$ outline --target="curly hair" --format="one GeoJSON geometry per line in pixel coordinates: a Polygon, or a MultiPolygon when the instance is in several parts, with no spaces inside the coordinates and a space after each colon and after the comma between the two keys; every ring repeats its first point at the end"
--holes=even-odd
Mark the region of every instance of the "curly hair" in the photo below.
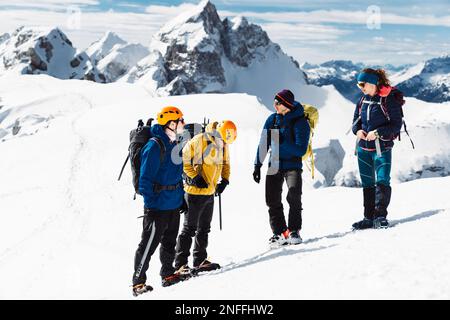
{"type": "Polygon", "coordinates": [[[384,86],[391,86],[391,83],[388,78],[386,71],[382,69],[375,69],[377,70],[370,68],[365,68],[363,71],[364,73],[375,74],[377,75],[379,79],[378,82],[377,87],[380,88],[384,86]]]}

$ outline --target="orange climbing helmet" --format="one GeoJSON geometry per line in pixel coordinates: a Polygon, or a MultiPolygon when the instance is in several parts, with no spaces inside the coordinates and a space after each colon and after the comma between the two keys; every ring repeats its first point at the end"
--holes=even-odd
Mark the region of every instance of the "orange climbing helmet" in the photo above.
{"type": "Polygon", "coordinates": [[[222,139],[225,143],[230,144],[234,142],[237,136],[237,130],[236,126],[232,121],[228,120],[224,120],[217,125],[216,130],[220,135],[222,139]]]}
{"type": "Polygon", "coordinates": [[[172,106],[167,106],[162,109],[157,115],[157,120],[158,124],[163,126],[167,124],[170,121],[174,121],[179,120],[183,118],[183,114],[179,108],[172,106]]]}

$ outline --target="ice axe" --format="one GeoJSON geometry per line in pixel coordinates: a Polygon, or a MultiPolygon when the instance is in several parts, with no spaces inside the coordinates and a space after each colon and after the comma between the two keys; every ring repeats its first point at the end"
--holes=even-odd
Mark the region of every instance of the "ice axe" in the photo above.
{"type": "Polygon", "coordinates": [[[220,229],[222,232],[222,211],[221,198],[221,194],[219,194],[219,215],[220,229]]]}

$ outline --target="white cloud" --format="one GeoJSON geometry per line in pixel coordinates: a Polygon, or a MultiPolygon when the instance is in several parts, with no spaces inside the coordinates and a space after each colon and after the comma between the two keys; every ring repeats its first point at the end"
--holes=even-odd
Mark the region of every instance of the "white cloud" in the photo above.
{"type": "Polygon", "coordinates": [[[99,0],[41,0],[37,1],[17,0],[2,0],[0,4],[0,10],[3,7],[31,8],[43,9],[48,10],[64,10],[70,6],[79,6],[81,7],[89,5],[95,6],[100,4],[99,0]]]}
{"type": "Polygon", "coordinates": [[[163,15],[167,16],[168,17],[175,16],[184,12],[188,10],[190,10],[196,7],[198,5],[188,3],[184,3],[178,6],[172,6],[152,5],[147,7],[145,11],[150,14],[163,15]]]}
{"type": "Polygon", "coordinates": [[[71,29],[68,24],[70,20],[70,16],[64,12],[50,11],[22,10],[0,10],[0,33],[7,32],[11,32],[21,25],[30,26],[60,27],[69,37],[77,48],[83,49],[91,43],[100,38],[106,31],[114,31],[126,40],[132,42],[138,42],[148,46],[153,34],[159,30],[162,25],[167,21],[162,17],[157,17],[147,14],[110,12],[81,12],[80,28],[75,29],[71,29]]]}
{"type": "Polygon", "coordinates": [[[335,40],[344,35],[350,33],[349,31],[341,30],[335,27],[316,24],[299,24],[277,23],[264,23],[260,25],[266,31],[271,39],[275,41],[284,41],[288,40],[301,41],[312,41],[335,40]]]}
{"type": "MultiPolygon", "coordinates": [[[[361,24],[365,25],[370,15],[365,11],[322,10],[317,10],[313,11],[298,11],[276,12],[253,12],[249,11],[236,13],[231,11],[221,11],[220,14],[224,16],[232,16],[241,15],[262,21],[272,22],[295,23],[330,23],[353,24],[361,24]]],[[[435,26],[441,26],[450,27],[450,16],[420,15],[408,16],[385,12],[381,11],[381,23],[402,25],[435,26]]]]}

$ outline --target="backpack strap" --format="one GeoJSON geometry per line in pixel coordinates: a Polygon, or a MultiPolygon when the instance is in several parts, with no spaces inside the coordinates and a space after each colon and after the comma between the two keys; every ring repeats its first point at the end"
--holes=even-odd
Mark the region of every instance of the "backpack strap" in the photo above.
{"type": "Polygon", "coordinates": [[[352,124],[352,125],[345,134],[347,135],[351,132],[353,128],[361,119],[362,107],[364,99],[364,96],[362,96],[359,101],[357,105],[358,109],[359,116],[357,118],[352,124]]]}
{"type": "Polygon", "coordinates": [[[391,121],[391,119],[388,111],[387,102],[387,97],[380,97],[380,103],[381,109],[384,115],[389,122],[391,121]]]}
{"type": "Polygon", "coordinates": [[[160,138],[156,137],[153,137],[149,139],[153,141],[154,141],[159,145],[160,151],[160,163],[162,163],[164,159],[166,150],[165,146],[163,142],[160,138]]]}
{"type": "MultiPolygon", "coordinates": [[[[362,112],[362,108],[363,102],[365,98],[364,94],[360,99],[357,105],[358,107],[359,113],[359,117],[361,117],[362,112]]],[[[358,120],[359,122],[359,119],[358,120]]]]}

